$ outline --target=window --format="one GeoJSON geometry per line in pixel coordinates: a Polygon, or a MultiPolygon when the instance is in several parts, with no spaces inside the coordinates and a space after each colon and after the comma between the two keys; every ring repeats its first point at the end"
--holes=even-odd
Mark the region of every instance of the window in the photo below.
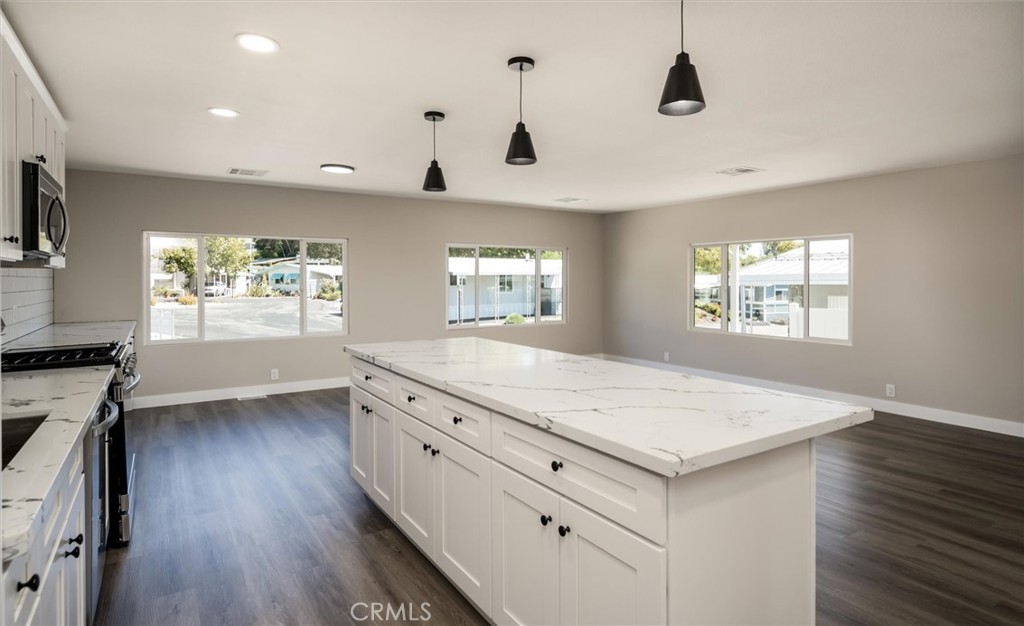
{"type": "Polygon", "coordinates": [[[565,250],[527,247],[509,247],[462,245],[449,245],[447,249],[446,325],[450,328],[490,325],[511,325],[562,322],[565,315],[564,287],[565,283],[565,250]]]}
{"type": "Polygon", "coordinates": [[[236,340],[347,332],[345,292],[345,240],[296,239],[243,236],[148,233],[144,233],[146,292],[149,302],[147,321],[149,342],[236,340]]]}
{"type": "Polygon", "coordinates": [[[693,329],[788,338],[848,342],[850,337],[849,301],[850,297],[851,236],[826,237],[699,245],[691,246],[693,329]]]}

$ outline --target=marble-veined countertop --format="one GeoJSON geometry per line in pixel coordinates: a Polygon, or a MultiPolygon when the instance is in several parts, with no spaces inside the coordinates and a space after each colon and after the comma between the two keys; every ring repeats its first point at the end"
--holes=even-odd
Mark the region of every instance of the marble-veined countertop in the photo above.
{"type": "Polygon", "coordinates": [[[110,321],[108,322],[78,322],[53,324],[40,329],[22,337],[4,343],[3,350],[14,350],[38,348],[49,348],[72,345],[99,343],[114,341],[126,342],[135,330],[136,325],[135,321],[110,321]]]}
{"type": "Polygon", "coordinates": [[[869,408],[700,377],[472,337],[450,339],[349,345],[344,350],[355,357],[582,444],[667,477],[678,476],[832,432],[871,420],[874,413],[869,408]]]}

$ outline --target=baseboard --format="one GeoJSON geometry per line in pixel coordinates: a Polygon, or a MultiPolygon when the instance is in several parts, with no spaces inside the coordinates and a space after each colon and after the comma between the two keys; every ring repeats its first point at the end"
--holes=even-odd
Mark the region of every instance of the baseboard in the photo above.
{"type": "Polygon", "coordinates": [[[323,379],[276,383],[272,384],[241,387],[212,389],[188,392],[142,396],[135,397],[131,404],[131,409],[159,407],[210,401],[299,392],[350,386],[349,377],[338,377],[323,379]]]}
{"type": "Polygon", "coordinates": [[[735,375],[672,364],[607,354],[592,354],[587,356],[672,371],[721,380],[854,404],[889,413],[1012,436],[1024,437],[1024,423],[924,406],[865,396],[855,395],[755,378],[735,375]]]}

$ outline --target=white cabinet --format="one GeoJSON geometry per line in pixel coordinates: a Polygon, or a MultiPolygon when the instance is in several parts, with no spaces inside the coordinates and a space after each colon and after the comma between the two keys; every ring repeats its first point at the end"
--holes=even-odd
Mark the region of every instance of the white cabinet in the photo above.
{"type": "MultiPolygon", "coordinates": [[[[0,144],[0,240],[0,261],[22,261],[22,161],[40,163],[61,186],[65,186],[66,140],[66,124],[6,19],[0,14],[0,144]]],[[[62,258],[50,266],[63,266],[62,258]]]]}
{"type": "Polygon", "coordinates": [[[614,524],[533,481],[494,462],[492,477],[494,592],[491,617],[499,624],[662,624],[666,622],[666,550],[614,524]]]}
{"type": "Polygon", "coordinates": [[[370,397],[370,421],[372,432],[372,455],[369,481],[370,487],[369,493],[371,498],[390,517],[394,517],[395,495],[395,411],[391,406],[376,398],[370,397]]]}
{"type": "Polygon", "coordinates": [[[70,626],[85,626],[87,618],[86,564],[85,533],[85,494],[83,473],[82,482],[68,517],[63,535],[58,546],[58,553],[63,558],[64,578],[64,619],[61,623],[70,626]]]}
{"type": "Polygon", "coordinates": [[[350,417],[350,473],[354,480],[369,494],[370,466],[373,451],[372,428],[372,423],[369,411],[370,407],[370,395],[358,388],[351,389],[350,417]]]}
{"type": "Polygon", "coordinates": [[[396,465],[397,479],[395,517],[396,524],[429,556],[433,557],[434,525],[434,480],[433,463],[438,451],[434,449],[434,429],[400,411],[397,414],[396,465]]]}

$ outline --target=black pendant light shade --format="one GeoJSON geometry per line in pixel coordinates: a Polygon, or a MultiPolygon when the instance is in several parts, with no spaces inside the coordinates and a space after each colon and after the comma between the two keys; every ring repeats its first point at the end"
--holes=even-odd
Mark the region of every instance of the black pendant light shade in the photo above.
{"type": "Polygon", "coordinates": [[[444,113],[433,111],[429,111],[424,114],[424,118],[428,121],[432,122],[433,128],[433,158],[427,170],[423,186],[423,190],[429,192],[442,192],[446,191],[446,186],[443,173],[436,159],[436,123],[445,119],[444,113]]]}
{"type": "Polygon", "coordinates": [[[675,63],[669,70],[658,110],[663,115],[681,116],[697,113],[705,109],[706,105],[696,70],[683,46],[683,0],[680,1],[680,26],[681,52],[677,55],[675,63]]]}
{"type": "Polygon", "coordinates": [[[505,160],[506,164],[517,165],[528,165],[536,163],[537,159],[530,134],[522,120],[522,74],[533,69],[536,65],[531,57],[514,57],[508,60],[508,68],[520,73],[520,93],[519,106],[520,118],[511,137],[505,160]]]}

